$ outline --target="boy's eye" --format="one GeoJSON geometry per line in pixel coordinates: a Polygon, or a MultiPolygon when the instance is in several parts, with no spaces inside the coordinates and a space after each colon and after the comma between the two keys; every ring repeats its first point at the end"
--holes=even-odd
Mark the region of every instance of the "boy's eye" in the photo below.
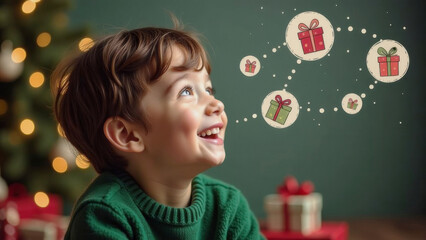
{"type": "Polygon", "coordinates": [[[209,88],[206,88],[206,92],[208,92],[208,94],[213,96],[215,93],[215,89],[211,87],[207,87],[209,88]]]}
{"type": "Polygon", "coordinates": [[[194,88],[188,86],[184,87],[179,93],[179,96],[186,96],[193,95],[193,89],[194,88]]]}

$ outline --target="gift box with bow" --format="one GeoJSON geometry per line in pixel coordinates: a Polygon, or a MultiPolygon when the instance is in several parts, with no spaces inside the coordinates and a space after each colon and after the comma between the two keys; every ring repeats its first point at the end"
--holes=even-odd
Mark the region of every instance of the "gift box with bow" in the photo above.
{"type": "Polygon", "coordinates": [[[351,109],[356,110],[356,109],[358,105],[358,100],[356,99],[354,100],[351,98],[348,99],[347,108],[351,109]]]}
{"type": "Polygon", "coordinates": [[[317,27],[319,26],[319,22],[316,18],[311,21],[309,28],[306,24],[302,23],[299,24],[298,27],[301,32],[298,33],[298,37],[301,41],[302,47],[304,54],[306,54],[315,52],[326,49],[325,48],[323,36],[323,28],[321,27],[317,27]]]}
{"type": "Polygon", "coordinates": [[[266,196],[264,200],[265,208],[267,215],[266,224],[267,230],[272,231],[299,232],[303,234],[309,234],[321,228],[322,195],[318,193],[313,192],[314,187],[311,182],[307,181],[299,185],[297,181],[294,177],[286,177],[283,184],[278,187],[278,194],[271,194],[266,196]]]}
{"type": "Polygon", "coordinates": [[[399,65],[400,57],[397,55],[395,55],[397,51],[396,47],[391,48],[388,53],[383,47],[379,47],[377,51],[377,53],[382,57],[378,57],[378,59],[380,70],[380,76],[395,76],[399,75],[399,65]]]}
{"type": "Polygon", "coordinates": [[[273,100],[270,101],[270,106],[266,114],[266,117],[270,119],[283,125],[284,125],[286,120],[287,120],[288,116],[292,109],[289,105],[291,104],[291,100],[289,99],[282,100],[282,98],[279,94],[275,96],[275,101],[273,100]]]}
{"type": "Polygon", "coordinates": [[[255,71],[256,65],[256,61],[252,61],[251,63],[251,61],[247,59],[246,61],[245,68],[245,72],[252,73],[256,72],[255,71]]]}

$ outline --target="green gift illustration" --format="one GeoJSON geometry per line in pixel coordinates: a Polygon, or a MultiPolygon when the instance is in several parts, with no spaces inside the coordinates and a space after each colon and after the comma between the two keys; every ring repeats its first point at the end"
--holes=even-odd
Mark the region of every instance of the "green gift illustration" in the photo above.
{"type": "Polygon", "coordinates": [[[282,100],[282,98],[279,94],[275,96],[275,101],[271,100],[269,109],[268,110],[266,114],[266,117],[270,119],[283,125],[286,121],[292,109],[289,105],[291,104],[291,100],[289,99],[282,100]]]}

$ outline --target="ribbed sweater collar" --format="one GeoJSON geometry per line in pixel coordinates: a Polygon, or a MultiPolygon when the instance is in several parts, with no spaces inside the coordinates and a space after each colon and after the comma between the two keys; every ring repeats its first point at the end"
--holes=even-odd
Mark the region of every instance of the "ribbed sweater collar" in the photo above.
{"type": "Polygon", "coordinates": [[[173,225],[189,225],[198,222],[203,217],[205,210],[205,203],[206,199],[204,183],[201,176],[198,176],[193,179],[192,186],[191,205],[185,208],[175,208],[164,205],[157,202],[145,193],[140,187],[131,175],[126,172],[121,172],[116,174],[124,184],[133,200],[143,214],[148,217],[160,222],[173,225]]]}

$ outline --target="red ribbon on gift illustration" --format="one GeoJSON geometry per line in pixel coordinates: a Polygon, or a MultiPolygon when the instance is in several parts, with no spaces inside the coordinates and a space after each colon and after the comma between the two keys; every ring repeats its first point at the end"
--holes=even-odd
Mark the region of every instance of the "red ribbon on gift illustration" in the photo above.
{"type": "Polygon", "coordinates": [[[358,102],[357,98],[356,100],[354,100],[351,98],[349,98],[348,103],[350,103],[350,109],[353,109],[353,105],[357,103],[358,102]]]}
{"type": "Polygon", "coordinates": [[[305,24],[304,23],[300,23],[298,26],[299,30],[303,32],[308,31],[309,31],[310,39],[312,44],[313,50],[315,53],[316,49],[314,41],[314,38],[312,30],[317,27],[319,26],[319,20],[315,19],[314,18],[311,22],[309,27],[305,24]]]}
{"type": "Polygon", "coordinates": [[[248,58],[246,61],[246,67],[245,71],[248,72],[254,73],[254,72],[256,65],[256,61],[250,62],[250,61],[248,58]]]}
{"type": "Polygon", "coordinates": [[[276,95],[275,98],[276,102],[277,100],[278,106],[278,107],[273,119],[275,122],[277,118],[282,106],[287,106],[291,104],[291,100],[289,99],[287,99],[283,101],[280,95],[276,95]]]}
{"type": "Polygon", "coordinates": [[[299,186],[298,182],[295,177],[291,176],[287,176],[284,180],[283,184],[279,186],[278,185],[277,191],[279,195],[281,195],[282,198],[284,202],[284,209],[283,207],[284,215],[284,230],[289,232],[290,228],[290,220],[288,202],[289,197],[297,195],[300,196],[308,195],[312,193],[314,189],[314,184],[310,181],[306,181],[304,182],[299,186]]]}

